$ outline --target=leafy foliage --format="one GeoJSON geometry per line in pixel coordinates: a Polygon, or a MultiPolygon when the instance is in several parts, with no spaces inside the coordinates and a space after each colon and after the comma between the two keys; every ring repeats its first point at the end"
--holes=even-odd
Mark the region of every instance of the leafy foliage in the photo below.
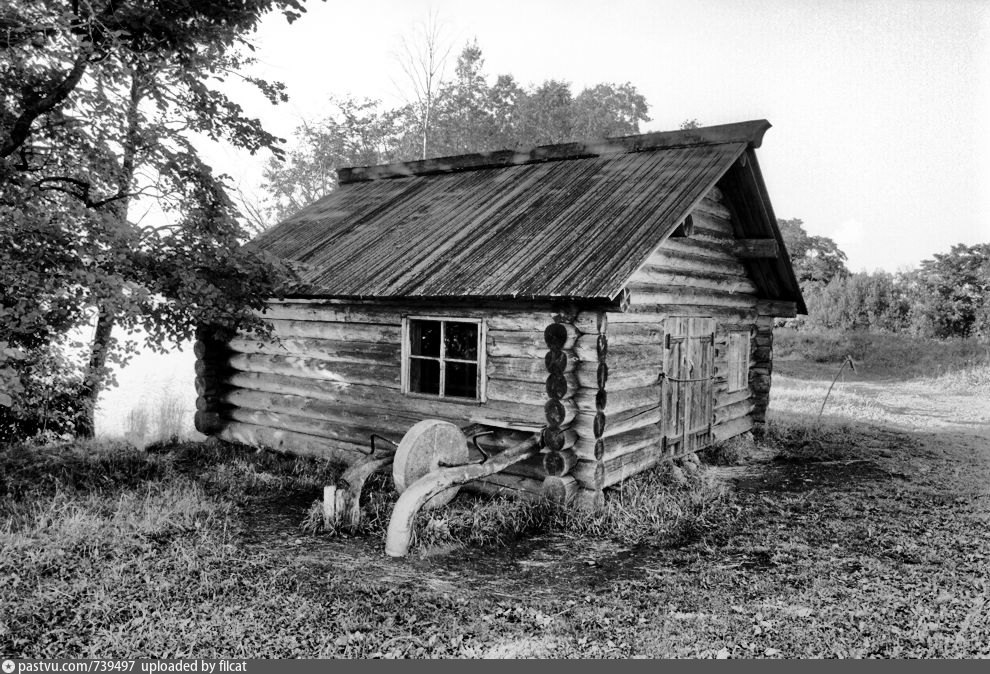
{"type": "Polygon", "coordinates": [[[844,276],[836,276],[824,286],[808,295],[807,300],[814,324],[820,327],[846,329],[867,329],[892,332],[906,330],[910,324],[911,302],[904,285],[902,278],[886,272],[879,271],[872,273],[861,272],[844,276]]]}
{"type": "Polygon", "coordinates": [[[932,258],[922,261],[920,268],[910,279],[913,291],[918,300],[918,306],[915,312],[915,326],[920,332],[929,333],[937,337],[957,336],[961,337],[976,336],[990,339],[990,242],[969,246],[961,243],[953,246],[948,253],[935,254],[932,258]]]}
{"type": "Polygon", "coordinates": [[[831,238],[808,234],[800,219],[778,219],[778,223],[809,309],[809,318],[788,322],[795,326],[806,324],[814,328],[903,332],[929,337],[943,338],[990,337],[990,244],[955,244],[948,253],[938,253],[922,262],[918,269],[894,274],[885,271],[850,273],[845,264],[846,256],[831,238]]]}
{"type": "Polygon", "coordinates": [[[798,280],[803,290],[808,293],[825,285],[834,279],[843,277],[849,274],[845,264],[847,256],[830,237],[809,235],[804,228],[802,219],[778,219],[777,222],[793,265],[798,280]]]}
{"type": "MultiPolygon", "coordinates": [[[[0,200],[0,340],[10,348],[35,349],[96,318],[96,326],[80,397],[92,399],[106,380],[107,355],[119,352],[111,330],[143,326],[154,349],[189,338],[199,323],[263,329],[253,312],[290,274],[281,264],[239,248],[245,237],[224,176],[217,176],[200,158],[191,138],[194,134],[254,151],[267,150],[279,155],[278,141],[217,86],[250,63],[244,38],[267,12],[280,11],[291,21],[302,11],[301,0],[246,0],[242,2],[165,0],[150,4],[139,0],[96,0],[68,3],[57,0],[12,0],[0,13],[0,36],[0,200]],[[159,227],[130,218],[137,207],[161,213],[159,227]]],[[[280,84],[249,78],[273,104],[286,99],[280,84]]],[[[28,361],[7,359],[0,366],[15,369],[28,361]]]]}

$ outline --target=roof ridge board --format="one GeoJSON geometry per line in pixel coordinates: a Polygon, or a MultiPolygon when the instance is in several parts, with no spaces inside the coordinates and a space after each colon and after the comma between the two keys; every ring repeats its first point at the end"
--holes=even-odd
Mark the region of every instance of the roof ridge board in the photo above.
{"type": "Polygon", "coordinates": [[[350,167],[338,169],[338,181],[340,185],[384,179],[442,174],[490,168],[501,168],[553,161],[585,159],[600,156],[685,147],[744,142],[755,148],[760,146],[765,132],[771,125],[766,119],[721,125],[615,137],[592,141],[539,146],[528,150],[501,150],[485,153],[475,153],[364,167],[350,167]]]}

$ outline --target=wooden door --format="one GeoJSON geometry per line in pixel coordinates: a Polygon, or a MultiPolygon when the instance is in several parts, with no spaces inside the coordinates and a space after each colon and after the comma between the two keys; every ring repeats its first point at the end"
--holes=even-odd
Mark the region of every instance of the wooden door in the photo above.
{"type": "Polygon", "coordinates": [[[677,455],[693,452],[710,444],[713,410],[714,344],[715,321],[711,318],[681,317],[669,317],[664,323],[664,367],[661,394],[661,429],[667,454],[677,455]]]}

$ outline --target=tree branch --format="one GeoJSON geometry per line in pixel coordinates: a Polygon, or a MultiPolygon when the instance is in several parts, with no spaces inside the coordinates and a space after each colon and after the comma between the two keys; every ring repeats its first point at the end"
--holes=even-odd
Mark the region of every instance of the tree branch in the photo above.
{"type": "Polygon", "coordinates": [[[0,147],[0,159],[9,156],[22,146],[30,134],[32,124],[38,117],[51,111],[66,99],[79,83],[87,67],[89,54],[85,52],[78,55],[74,64],[67,77],[46,96],[28,101],[26,106],[12,126],[7,138],[0,147]]]}

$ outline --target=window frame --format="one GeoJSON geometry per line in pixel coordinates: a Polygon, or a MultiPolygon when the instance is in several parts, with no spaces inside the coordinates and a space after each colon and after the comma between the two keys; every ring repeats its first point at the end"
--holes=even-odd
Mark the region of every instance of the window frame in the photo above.
{"type": "Polygon", "coordinates": [[[401,345],[401,390],[404,395],[431,400],[475,405],[487,402],[487,383],[486,360],[487,330],[484,318],[475,318],[438,315],[416,315],[402,316],[401,345]],[[477,339],[477,361],[452,358],[446,358],[446,323],[466,323],[478,326],[477,339]],[[477,364],[476,397],[471,398],[445,395],[445,383],[446,364],[448,362],[477,364]],[[440,354],[438,358],[418,356],[412,354],[410,327],[411,321],[435,321],[441,323],[440,354]],[[439,394],[425,393],[411,390],[410,385],[411,362],[413,358],[438,361],[440,366],[439,394]]]}
{"type": "Polygon", "coordinates": [[[732,330],[728,332],[726,348],[727,352],[726,357],[728,374],[726,383],[727,393],[731,393],[748,389],[749,385],[749,372],[752,355],[752,336],[750,330],[732,330]],[[734,362],[734,357],[735,350],[733,346],[734,337],[744,340],[739,355],[739,360],[734,362]],[[738,377],[738,386],[733,387],[733,380],[738,377]]]}

